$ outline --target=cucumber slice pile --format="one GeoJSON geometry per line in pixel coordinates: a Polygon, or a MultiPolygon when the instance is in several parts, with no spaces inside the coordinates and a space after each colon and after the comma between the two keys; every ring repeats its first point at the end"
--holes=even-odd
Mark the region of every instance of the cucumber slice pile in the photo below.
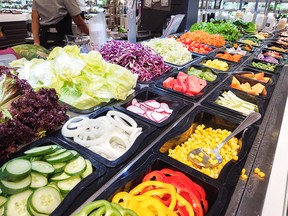
{"type": "Polygon", "coordinates": [[[14,216],[19,215],[37,215],[41,216],[50,215],[59,205],[63,199],[81,180],[89,175],[93,172],[93,167],[90,161],[84,158],[75,150],[69,150],[57,145],[48,145],[46,146],[36,147],[24,152],[24,155],[6,162],[0,169],[0,215],[14,216]]]}

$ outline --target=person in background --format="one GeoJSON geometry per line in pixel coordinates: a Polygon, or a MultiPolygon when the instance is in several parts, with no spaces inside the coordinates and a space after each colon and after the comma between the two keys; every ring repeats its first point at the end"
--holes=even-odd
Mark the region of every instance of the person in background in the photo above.
{"type": "Polygon", "coordinates": [[[85,14],[87,14],[87,12],[86,5],[84,0],[77,0],[79,6],[81,11],[81,14],[80,14],[83,19],[85,19],[85,14]]]}
{"type": "Polygon", "coordinates": [[[85,22],[81,16],[81,11],[79,6],[76,0],[51,0],[47,1],[37,0],[33,0],[32,5],[32,32],[34,40],[34,45],[40,45],[48,49],[57,46],[65,46],[65,35],[73,35],[72,28],[72,19],[81,31],[89,36],[89,31],[88,27],[85,22]]]}

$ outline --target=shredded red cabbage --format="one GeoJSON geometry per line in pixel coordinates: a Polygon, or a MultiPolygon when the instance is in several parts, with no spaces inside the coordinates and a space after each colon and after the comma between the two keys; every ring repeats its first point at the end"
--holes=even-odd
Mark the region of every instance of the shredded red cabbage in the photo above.
{"type": "Polygon", "coordinates": [[[138,81],[148,81],[165,73],[171,69],[171,67],[165,64],[163,58],[154,52],[150,48],[144,47],[141,43],[136,44],[126,41],[115,40],[111,40],[104,45],[101,49],[100,52],[103,58],[108,62],[117,64],[126,68],[132,71],[133,73],[138,74],[138,81]]]}

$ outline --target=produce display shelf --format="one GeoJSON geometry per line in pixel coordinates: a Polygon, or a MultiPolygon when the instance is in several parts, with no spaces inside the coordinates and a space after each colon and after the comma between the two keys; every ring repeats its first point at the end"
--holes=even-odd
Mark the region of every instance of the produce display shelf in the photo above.
{"type": "MultiPolygon", "coordinates": [[[[259,111],[262,115],[261,119],[237,136],[247,146],[242,147],[238,154],[239,160],[229,162],[224,168],[218,179],[211,178],[167,156],[168,147],[165,152],[161,150],[169,141],[182,136],[187,130],[187,126],[192,127],[191,123],[205,124],[212,120],[211,124],[217,128],[221,124],[231,130],[246,117],[240,113],[235,112],[223,107],[218,107],[213,103],[216,99],[215,95],[219,94],[219,90],[228,89],[233,75],[240,71],[247,70],[257,71],[257,69],[249,67],[249,63],[254,59],[256,54],[262,49],[263,45],[237,64],[232,63],[230,72],[216,72],[219,76],[215,81],[208,84],[205,92],[197,97],[185,97],[177,92],[172,92],[162,87],[163,76],[154,82],[144,83],[138,83],[134,93],[122,102],[116,101],[87,113],[75,112],[72,108],[68,113],[70,117],[86,114],[90,118],[95,118],[104,115],[110,110],[118,110],[129,115],[143,128],[143,133],[131,149],[118,160],[112,161],[104,160],[102,156],[93,154],[87,149],[80,146],[62,135],[61,129],[38,141],[45,143],[51,139],[56,144],[60,142],[72,149],[76,149],[90,157],[97,163],[104,166],[102,171],[97,178],[90,177],[89,182],[81,190],[71,191],[71,199],[60,204],[51,215],[72,215],[77,212],[85,205],[97,199],[109,199],[119,188],[139,181],[145,172],[152,169],[173,168],[184,171],[189,178],[197,183],[201,181],[201,186],[206,190],[210,207],[207,215],[261,215],[270,178],[279,136],[287,98],[288,72],[288,66],[280,67],[275,72],[270,74],[273,81],[267,88],[267,97],[257,98],[259,111]],[[160,124],[152,123],[148,120],[129,112],[125,109],[131,102],[132,98],[147,100],[156,98],[169,104],[174,111],[167,120],[160,124]],[[254,173],[254,168],[260,168],[266,175],[263,179],[254,173]],[[248,178],[244,180],[240,178],[241,168],[245,168],[248,178]]],[[[173,69],[167,76],[174,75],[180,71],[186,72],[187,67],[173,69]]],[[[197,66],[206,57],[202,57],[198,60],[188,66],[197,66]]]]}
{"type": "MultiPolygon", "coordinates": [[[[261,122],[259,124],[259,129],[256,136],[244,166],[249,179],[245,180],[238,179],[237,183],[227,207],[221,214],[229,216],[232,215],[251,215],[251,211],[255,215],[261,215],[264,203],[265,196],[269,181],[270,176],[279,134],[281,127],[281,122],[287,97],[287,92],[286,88],[288,81],[287,67],[285,66],[280,70],[279,77],[270,99],[264,115],[261,122]],[[254,168],[259,167],[266,175],[265,178],[261,179],[253,173],[254,168]]],[[[125,176],[126,172],[138,163],[140,158],[150,154],[150,150],[172,129],[177,127],[180,122],[187,117],[188,114],[196,108],[194,107],[202,106],[202,102],[213,93],[215,89],[223,84],[234,73],[231,73],[220,82],[214,86],[213,90],[197,101],[193,101],[194,106],[187,110],[169,126],[162,129],[158,136],[151,140],[151,143],[148,145],[126,164],[116,171],[114,169],[114,175],[103,185],[78,208],[75,212],[79,211],[84,205],[100,197],[113,185],[118,178],[125,176]]],[[[236,67],[235,66],[233,71],[237,71],[246,66],[246,63],[250,61],[255,57],[253,52],[252,55],[236,67]]],[[[148,158],[153,159],[153,155],[148,158]]],[[[254,51],[257,52],[260,47],[254,51]]]]}

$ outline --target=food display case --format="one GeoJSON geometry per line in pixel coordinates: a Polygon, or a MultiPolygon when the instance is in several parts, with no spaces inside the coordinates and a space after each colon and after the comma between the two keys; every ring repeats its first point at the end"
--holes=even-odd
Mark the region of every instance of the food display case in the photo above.
{"type": "MultiPolygon", "coordinates": [[[[35,160],[36,152],[40,152],[33,147],[42,147],[50,149],[50,153],[45,156],[42,148],[40,157],[52,164],[60,161],[58,156],[49,148],[57,148],[68,163],[77,149],[78,157],[91,160],[92,168],[90,175],[85,178],[81,177],[81,182],[69,192],[61,187],[61,194],[65,197],[62,202],[50,215],[73,215],[80,211],[85,205],[95,200],[116,200],[117,194],[121,191],[127,193],[140,184],[152,172],[166,172],[166,177],[180,172],[204,191],[206,195],[201,195],[201,204],[197,207],[207,215],[269,215],[269,201],[273,195],[278,168],[281,164],[278,157],[282,153],[281,149],[286,147],[284,141],[286,121],[281,119],[287,119],[287,106],[286,108],[288,76],[286,63],[273,65],[273,71],[253,66],[253,62],[266,64],[260,60],[256,59],[259,53],[266,54],[269,50],[264,41],[238,63],[227,61],[229,68],[226,72],[202,65],[207,61],[216,59],[217,54],[223,52],[223,47],[217,48],[212,52],[205,55],[192,55],[194,60],[185,65],[176,67],[149,82],[138,82],[135,92],[122,101],[115,100],[100,107],[83,113],[77,113],[71,106],[69,116],[79,118],[65,127],[66,133],[59,129],[26,147],[12,156],[12,158],[27,158],[35,160]],[[233,142],[226,146],[224,164],[208,171],[191,164],[187,158],[188,152],[175,153],[174,150],[195,142],[194,136],[199,138],[201,134],[233,131],[243,120],[248,115],[243,111],[235,110],[217,103],[217,99],[225,92],[230,92],[249,103],[255,110],[261,114],[261,119],[248,127],[236,136],[233,142]],[[117,158],[106,157],[109,153],[96,151],[84,145],[77,144],[76,136],[68,135],[67,129],[76,128],[89,118],[93,122],[102,121],[104,116],[117,120],[120,125],[124,125],[125,131],[135,135],[131,128],[141,127],[141,134],[133,140],[133,145],[124,153],[117,158]],[[173,80],[181,76],[191,82],[187,75],[192,67],[199,71],[208,70],[216,79],[199,83],[203,88],[196,93],[194,88],[186,91],[172,88],[164,82],[168,79],[173,80]],[[261,91],[262,95],[250,89],[245,92],[237,87],[233,78],[238,79],[239,85],[247,83],[251,87],[257,84],[261,85],[261,91]],[[165,113],[164,117],[146,112],[150,108],[165,113]],[[260,169],[265,175],[259,175],[254,172],[255,168],[260,169]],[[59,146],[66,149],[62,151],[59,146]],[[129,116],[120,120],[125,115],[129,116]]],[[[49,177],[50,185],[62,180],[62,174],[49,177]]],[[[110,130],[114,133],[115,129],[111,130],[111,125],[105,125],[104,130],[110,130]]],[[[287,178],[287,168],[283,168],[283,178],[287,178]]],[[[3,161],[1,165],[4,173],[7,165],[3,161]]],[[[34,205],[29,202],[30,210],[35,211],[34,205]]],[[[214,141],[221,139],[221,135],[214,137],[214,141]]],[[[79,173],[73,171],[74,177],[79,177],[79,173]]],[[[206,142],[213,142],[204,138],[202,144],[206,142]]],[[[279,52],[282,56],[286,56],[286,52],[279,52]]],[[[113,145],[112,137],[108,144],[113,145]]],[[[118,134],[117,139],[123,139],[118,134]]],[[[283,180],[282,185],[288,184],[283,180]]]]}

